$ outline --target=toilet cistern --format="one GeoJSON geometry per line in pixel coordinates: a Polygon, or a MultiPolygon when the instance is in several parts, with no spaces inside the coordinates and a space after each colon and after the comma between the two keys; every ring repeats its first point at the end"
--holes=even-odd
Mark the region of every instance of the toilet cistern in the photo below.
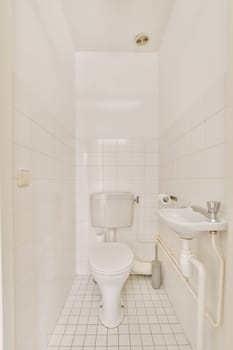
{"type": "Polygon", "coordinates": [[[122,228],[130,227],[133,222],[133,209],[134,197],[132,193],[128,192],[99,192],[91,194],[90,200],[91,208],[91,222],[93,227],[105,229],[106,233],[106,241],[115,241],[115,234],[117,229],[122,228]]]}

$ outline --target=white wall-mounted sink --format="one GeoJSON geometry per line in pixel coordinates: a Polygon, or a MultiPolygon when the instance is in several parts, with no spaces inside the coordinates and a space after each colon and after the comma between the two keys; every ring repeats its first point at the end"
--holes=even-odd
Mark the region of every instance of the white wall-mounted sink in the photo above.
{"type": "Polygon", "coordinates": [[[227,222],[223,219],[219,219],[218,221],[214,222],[209,221],[205,216],[199,213],[195,212],[189,207],[185,208],[166,208],[158,210],[158,214],[161,219],[173,230],[182,238],[190,239],[196,236],[198,233],[208,231],[225,231],[227,228],[227,222]]]}

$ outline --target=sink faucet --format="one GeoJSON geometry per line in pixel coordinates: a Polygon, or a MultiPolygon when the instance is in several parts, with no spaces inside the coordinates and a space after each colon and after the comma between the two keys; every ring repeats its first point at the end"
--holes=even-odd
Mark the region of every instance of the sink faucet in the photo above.
{"type": "Polygon", "coordinates": [[[207,201],[207,209],[203,208],[199,206],[193,205],[191,207],[195,212],[199,212],[200,213],[206,217],[212,222],[216,222],[217,221],[217,217],[220,207],[220,202],[216,201],[207,201]]]}

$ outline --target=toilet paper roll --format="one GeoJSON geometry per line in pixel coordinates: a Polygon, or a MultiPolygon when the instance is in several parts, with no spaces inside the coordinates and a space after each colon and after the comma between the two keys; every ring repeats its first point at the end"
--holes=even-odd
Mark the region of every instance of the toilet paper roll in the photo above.
{"type": "Polygon", "coordinates": [[[105,240],[105,234],[104,233],[100,233],[96,235],[96,243],[103,243],[105,240]]]}
{"type": "Polygon", "coordinates": [[[171,199],[169,195],[167,194],[162,194],[164,193],[158,195],[159,204],[160,203],[163,205],[170,205],[171,203],[171,199]]]}

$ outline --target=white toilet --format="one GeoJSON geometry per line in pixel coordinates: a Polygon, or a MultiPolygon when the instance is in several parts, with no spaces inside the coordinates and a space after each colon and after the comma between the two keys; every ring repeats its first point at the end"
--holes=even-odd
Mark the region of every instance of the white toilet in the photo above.
{"type": "Polygon", "coordinates": [[[115,232],[117,228],[124,227],[128,227],[132,225],[133,217],[133,194],[126,192],[103,192],[99,193],[95,193],[91,195],[91,216],[92,226],[106,229],[106,238],[107,242],[102,243],[98,243],[90,250],[89,261],[91,272],[101,291],[102,299],[99,315],[101,321],[106,327],[111,328],[117,327],[122,321],[124,314],[124,310],[121,304],[121,290],[130,273],[133,262],[133,254],[129,247],[122,243],[115,242],[115,232]]]}

